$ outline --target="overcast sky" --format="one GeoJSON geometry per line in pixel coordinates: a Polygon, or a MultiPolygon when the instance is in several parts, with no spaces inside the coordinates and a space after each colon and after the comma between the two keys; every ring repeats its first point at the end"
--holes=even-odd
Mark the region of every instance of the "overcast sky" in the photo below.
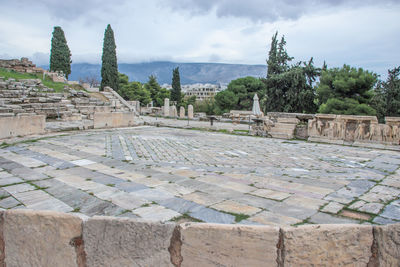
{"type": "Polygon", "coordinates": [[[400,0],[383,0],[379,1],[365,0],[285,0],[281,1],[267,0],[72,0],[0,0],[0,58],[18,58],[26,56],[32,59],[37,65],[48,64],[52,30],[54,26],[61,26],[65,33],[72,55],[73,62],[100,63],[105,26],[110,22],[115,34],[119,63],[128,63],[161,60],[184,62],[210,62],[252,64],[265,64],[272,36],[275,30],[286,37],[288,53],[297,61],[306,60],[313,56],[317,65],[321,65],[325,59],[329,67],[347,64],[368,69],[384,76],[388,69],[400,65],[400,0]]]}

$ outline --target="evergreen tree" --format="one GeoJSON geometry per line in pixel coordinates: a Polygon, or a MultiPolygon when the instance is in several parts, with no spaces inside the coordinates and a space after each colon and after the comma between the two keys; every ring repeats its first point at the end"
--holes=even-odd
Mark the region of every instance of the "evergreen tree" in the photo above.
{"type": "Polygon", "coordinates": [[[62,71],[65,75],[67,79],[71,71],[71,53],[69,48],[65,37],[64,32],[61,27],[57,26],[53,30],[51,43],[50,66],[50,71],[62,71]]]}
{"type": "Polygon", "coordinates": [[[278,44],[278,38],[277,40],[278,32],[276,32],[273,37],[271,42],[271,46],[267,62],[267,78],[275,74],[280,74],[288,70],[289,68],[288,62],[290,62],[293,58],[289,56],[285,48],[286,44],[286,42],[284,36],[282,36],[281,40],[278,44]]]}
{"type": "Polygon", "coordinates": [[[327,63],[326,65],[326,61],[325,60],[322,67],[322,71],[326,71],[328,68],[327,63]]]}
{"type": "Polygon", "coordinates": [[[173,70],[172,84],[171,97],[171,101],[175,101],[177,102],[177,106],[179,106],[181,102],[181,87],[180,80],[179,67],[178,67],[174,69],[173,70]]]}
{"type": "Polygon", "coordinates": [[[396,117],[400,116],[400,80],[399,76],[400,72],[400,67],[398,67],[391,70],[389,70],[388,73],[389,74],[386,82],[384,82],[385,93],[386,97],[386,111],[385,116],[396,116],[396,117]]]}
{"type": "Polygon", "coordinates": [[[378,118],[382,122],[384,122],[384,117],[387,116],[399,117],[400,115],[400,67],[398,67],[388,71],[388,77],[386,81],[380,81],[375,89],[375,94],[372,100],[372,106],[376,109],[378,118]]]}
{"type": "Polygon", "coordinates": [[[116,51],[116,46],[115,44],[114,33],[109,23],[105,31],[103,45],[102,63],[101,74],[101,79],[102,77],[101,83],[100,90],[104,90],[104,87],[108,86],[117,91],[119,90],[118,80],[118,69],[116,51]]]}
{"type": "Polygon", "coordinates": [[[217,110],[221,113],[229,112],[231,110],[251,110],[252,108],[254,95],[257,93],[258,96],[263,96],[265,93],[265,87],[263,83],[260,79],[253,77],[249,76],[247,77],[241,78],[231,81],[228,86],[226,90],[218,93],[215,97],[215,103],[219,110],[217,110]]]}
{"type": "Polygon", "coordinates": [[[161,88],[158,82],[157,83],[157,79],[154,75],[150,75],[149,78],[148,82],[144,85],[146,89],[150,92],[152,100],[155,100],[156,96],[159,92],[161,89],[161,88]]]}
{"type": "Polygon", "coordinates": [[[322,71],[321,77],[316,89],[319,105],[319,113],[354,115],[376,115],[376,110],[370,106],[373,95],[374,94],[373,89],[377,81],[377,75],[361,68],[353,68],[345,64],[342,68],[335,68],[322,71]]]}
{"type": "Polygon", "coordinates": [[[271,45],[267,61],[267,78],[271,76],[272,74],[276,74],[278,72],[277,59],[277,50],[278,42],[277,38],[278,32],[276,32],[272,38],[271,45]]]}
{"type": "Polygon", "coordinates": [[[318,107],[314,104],[315,92],[313,84],[320,73],[320,69],[314,67],[312,57],[308,63],[299,62],[291,66],[288,63],[294,59],[288,55],[285,47],[286,45],[285,37],[282,37],[279,43],[277,37],[278,33],[276,32],[273,36],[267,62],[268,67],[267,78],[262,80],[264,81],[266,93],[261,102],[265,105],[265,111],[290,112],[301,112],[314,113],[318,107]]]}

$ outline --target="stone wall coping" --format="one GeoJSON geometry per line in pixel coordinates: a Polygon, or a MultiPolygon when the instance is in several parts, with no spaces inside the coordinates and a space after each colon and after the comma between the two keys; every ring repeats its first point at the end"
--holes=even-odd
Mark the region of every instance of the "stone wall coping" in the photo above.
{"type": "Polygon", "coordinates": [[[164,223],[127,218],[96,216],[83,220],[76,215],[52,211],[38,211],[21,209],[0,211],[0,266],[168,266],[309,266],[313,265],[330,266],[400,266],[400,224],[379,226],[373,225],[345,224],[306,225],[282,227],[270,226],[197,223],[191,222],[178,224],[173,222],[164,223]]]}
{"type": "Polygon", "coordinates": [[[400,117],[385,117],[385,121],[388,122],[400,122],[400,117]]]}

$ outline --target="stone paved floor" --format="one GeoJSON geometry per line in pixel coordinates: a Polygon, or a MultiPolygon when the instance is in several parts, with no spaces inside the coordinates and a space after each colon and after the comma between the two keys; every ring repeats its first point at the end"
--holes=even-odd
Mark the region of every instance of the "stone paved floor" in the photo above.
{"type": "Polygon", "coordinates": [[[71,212],[81,216],[107,215],[139,218],[161,221],[177,220],[181,221],[192,220],[219,223],[290,225],[313,223],[363,223],[386,224],[400,222],[400,153],[392,151],[252,137],[179,129],[156,127],[136,127],[136,128],[99,131],[89,131],[42,139],[34,142],[26,142],[0,149],[0,207],[4,209],[18,209],[22,208],[71,212]]]}

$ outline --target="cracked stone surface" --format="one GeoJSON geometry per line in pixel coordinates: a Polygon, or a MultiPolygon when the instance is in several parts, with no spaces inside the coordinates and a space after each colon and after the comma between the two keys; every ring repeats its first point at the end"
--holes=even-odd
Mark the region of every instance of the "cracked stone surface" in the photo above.
{"type": "Polygon", "coordinates": [[[274,225],[353,223],[391,224],[400,222],[400,154],[395,151],[263,138],[191,130],[144,126],[124,129],[96,130],[66,134],[0,148],[0,209],[21,209],[52,210],[74,213],[84,218],[99,215],[140,218],[162,222],[180,219],[228,224],[255,224],[274,225]]]}

